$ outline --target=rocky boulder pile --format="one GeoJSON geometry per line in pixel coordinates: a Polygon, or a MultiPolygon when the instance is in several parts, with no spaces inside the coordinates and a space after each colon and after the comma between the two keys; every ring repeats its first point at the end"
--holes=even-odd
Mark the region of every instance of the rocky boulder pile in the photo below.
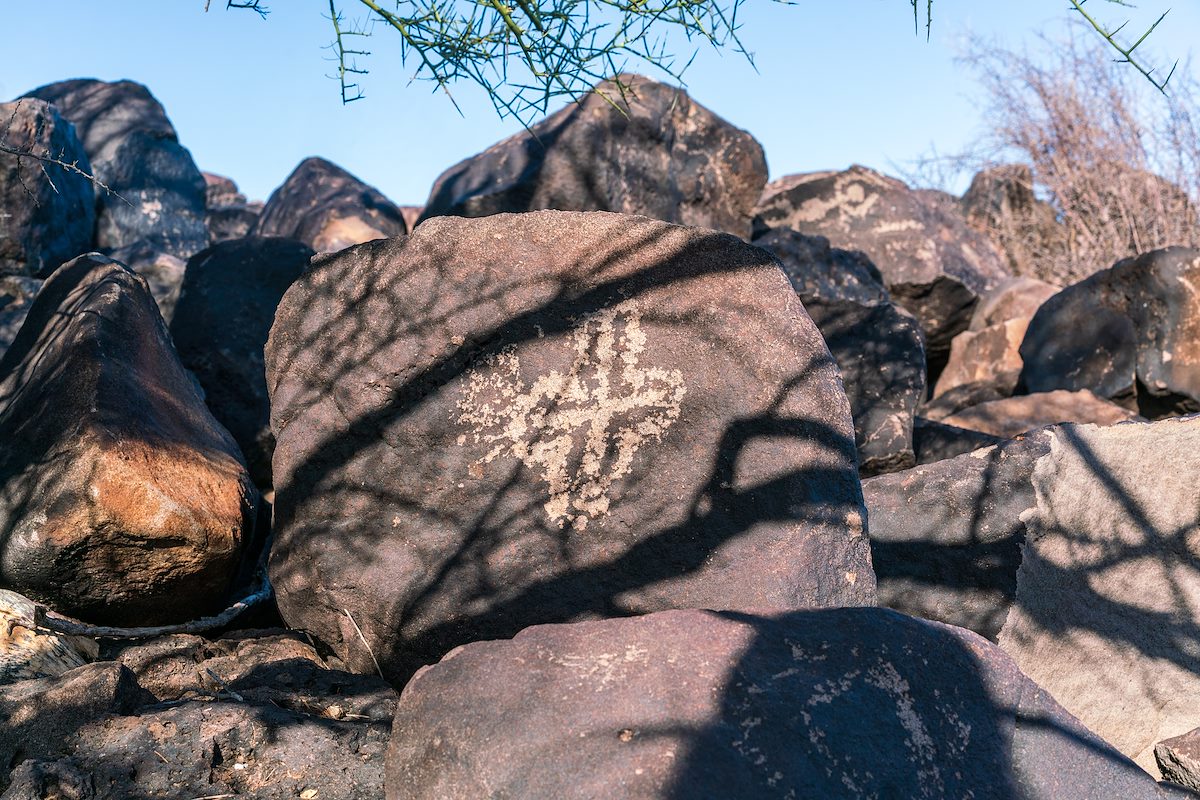
{"type": "Polygon", "coordinates": [[[769,184],[762,146],[675,87],[629,75],[441,174],[424,206],[402,205],[325,158],[305,158],[263,204],[247,198],[232,178],[199,170],[159,101],[141,83],[79,79],[46,85],[1,108],[0,247],[0,800],[139,798],[880,798],[1181,799],[1200,789],[1200,431],[1195,294],[1200,252],[1177,247],[1133,254],[1071,286],[1034,280],[1066,242],[1020,164],[981,172],[963,197],[915,188],[866,167],[788,176],[769,184]]]}

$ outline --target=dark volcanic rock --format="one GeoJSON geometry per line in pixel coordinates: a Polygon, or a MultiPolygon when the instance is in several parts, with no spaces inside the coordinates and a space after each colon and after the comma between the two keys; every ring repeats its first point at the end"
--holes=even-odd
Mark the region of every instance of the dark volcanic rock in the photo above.
{"type": "Polygon", "coordinates": [[[1020,671],[1005,653],[969,632],[873,608],[789,612],[771,616],[671,610],[638,618],[532,627],[512,640],[468,644],[421,673],[406,687],[397,713],[387,760],[386,795],[394,800],[432,800],[451,797],[567,797],[591,800],[694,798],[1045,798],[1155,798],[1167,796],[1155,781],[1084,727],[1020,671]]]}
{"type": "Polygon", "coordinates": [[[271,573],[284,621],[324,639],[355,670],[375,671],[374,658],[394,682],[464,642],[513,634],[528,624],[681,607],[791,607],[869,604],[874,600],[849,409],[830,353],[771,255],[725,234],[614,214],[539,212],[474,219],[428,219],[409,237],[371,243],[316,260],[281,301],[265,355],[275,449],[276,523],[271,573]]]}
{"type": "MultiPolygon", "coordinates": [[[[100,700],[65,724],[34,727],[38,747],[24,749],[7,762],[16,765],[5,800],[65,797],[104,800],[108,798],[248,796],[259,798],[373,798],[382,797],[383,762],[396,700],[394,691],[377,677],[354,675],[326,668],[312,650],[292,636],[209,641],[194,637],[169,637],[126,650],[121,656],[158,695],[157,699],[139,687],[130,668],[110,663],[83,668],[122,676],[128,700],[118,705],[75,678],[83,669],[65,675],[61,685],[91,690],[100,700]]],[[[29,720],[39,720],[39,708],[19,707],[29,720]]],[[[7,731],[0,721],[0,744],[7,731]]]]}
{"type": "Polygon", "coordinates": [[[214,244],[232,239],[246,238],[256,225],[262,211],[262,202],[248,202],[246,197],[238,191],[237,186],[231,179],[205,172],[203,176],[206,183],[206,220],[210,236],[210,242],[214,244]]]}
{"type": "Polygon", "coordinates": [[[45,284],[12,346],[0,362],[0,463],[0,583],[66,613],[100,623],[140,625],[191,618],[223,605],[255,523],[258,497],[232,438],[212,417],[179,361],[144,281],[122,265],[93,254],[63,265],[45,284]]]}
{"type": "Polygon", "coordinates": [[[860,475],[871,475],[910,467],[915,463],[912,442],[912,415],[925,390],[925,353],[921,329],[915,320],[892,305],[877,269],[864,254],[832,248],[824,237],[809,237],[788,229],[773,229],[753,242],[776,255],[839,366],[854,420],[860,475]]]}
{"type": "Polygon", "coordinates": [[[1004,438],[1010,438],[1031,430],[1049,425],[1069,422],[1090,423],[1105,426],[1141,417],[1086,390],[1074,392],[1060,390],[1050,392],[1037,393],[984,402],[959,411],[942,419],[944,423],[1004,438]]]}
{"type": "Polygon", "coordinates": [[[1200,409],[1200,297],[1195,288],[1200,280],[1200,250],[1175,247],[1160,250],[1125,260],[1065,289],[1046,301],[1035,314],[1020,350],[1024,365],[1021,381],[1029,392],[1086,389],[1152,418],[1200,409]]]}
{"type": "Polygon", "coordinates": [[[96,242],[99,247],[112,250],[143,241],[169,255],[185,259],[208,245],[209,234],[205,218],[205,184],[188,151],[173,140],[157,138],[143,131],[136,131],[125,138],[105,170],[106,183],[118,196],[99,192],[96,242]]]}
{"type": "Polygon", "coordinates": [[[918,416],[914,418],[913,433],[914,452],[918,464],[927,464],[948,459],[1000,443],[1004,439],[976,431],[960,428],[918,416]]]}
{"type": "Polygon", "coordinates": [[[948,210],[944,203],[911,190],[901,182],[859,165],[842,172],[826,172],[790,176],[767,185],[757,208],[756,235],[769,228],[786,227],[805,233],[826,236],[835,247],[864,251],[881,272],[893,301],[921,320],[931,364],[943,362],[952,338],[967,327],[980,295],[1008,275],[1002,257],[985,237],[969,228],[960,216],[948,210]]]}
{"type": "Polygon", "coordinates": [[[4,354],[15,338],[21,327],[43,282],[34,278],[15,276],[2,276],[0,280],[0,357],[4,354]]]}
{"type": "Polygon", "coordinates": [[[300,242],[287,239],[254,237],[220,243],[194,256],[188,263],[175,317],[170,329],[181,362],[196,375],[205,393],[205,400],[216,419],[230,431],[245,456],[256,484],[265,487],[271,486],[271,455],[275,444],[270,429],[270,407],[266,384],[263,353],[278,304],[287,289],[306,268],[314,251],[300,242]]]}
{"type": "Polygon", "coordinates": [[[102,180],[106,175],[107,165],[114,160],[117,151],[128,136],[135,132],[144,132],[158,139],[177,141],[177,135],[162,106],[145,86],[131,81],[106,82],[94,79],[74,79],[45,85],[28,93],[25,97],[38,98],[56,106],[63,117],[72,122],[87,154],[102,180]]]}
{"type": "Polygon", "coordinates": [[[146,241],[141,241],[132,245],[114,250],[109,254],[112,259],[125,265],[145,279],[165,323],[170,326],[184,277],[186,262],[168,253],[162,252],[146,241]]]}
{"type": "Polygon", "coordinates": [[[96,246],[107,251],[145,240],[160,251],[185,259],[208,244],[208,233],[205,221],[205,182],[187,150],[178,143],[177,135],[162,107],[145,86],[129,81],[109,83],[92,79],[78,79],[46,85],[28,94],[54,104],[65,119],[72,121],[98,179],[116,193],[97,192],[96,246]]]}
{"type": "Polygon", "coordinates": [[[532,127],[445,171],[435,183],[421,219],[445,215],[472,217],[546,209],[619,212],[730,232],[746,239],[755,205],[768,177],[762,146],[748,133],[735,127],[690,98],[685,91],[637,75],[624,75],[625,95],[611,82],[602,83],[583,99],[532,127]]]}
{"type": "Polygon", "coordinates": [[[319,252],[334,252],[356,244],[406,234],[407,227],[401,210],[381,193],[338,166],[321,158],[311,157],[301,162],[280,187],[274,191],[263,208],[254,229],[256,236],[287,237],[301,241],[319,252]]]}
{"type": "Polygon", "coordinates": [[[995,640],[1015,597],[1021,546],[1026,533],[1019,515],[1035,503],[1030,477],[1036,460],[1050,450],[1045,434],[1039,433],[952,458],[864,481],[863,489],[871,526],[872,557],[877,576],[879,604],[907,613],[968,628],[995,640]]]}
{"type": "Polygon", "coordinates": [[[202,172],[206,187],[206,206],[210,208],[239,205],[247,204],[247,198],[239,192],[237,185],[231,178],[207,172],[202,172]]]}
{"type": "MultiPolygon", "coordinates": [[[[14,274],[44,276],[66,261],[90,249],[95,221],[94,191],[87,177],[54,164],[45,164],[32,157],[19,158],[3,152],[0,156],[0,274],[14,274]]],[[[10,103],[0,103],[0,132],[4,145],[21,151],[75,165],[84,173],[90,173],[91,166],[73,128],[54,108],[39,100],[28,99],[10,103]]]]}

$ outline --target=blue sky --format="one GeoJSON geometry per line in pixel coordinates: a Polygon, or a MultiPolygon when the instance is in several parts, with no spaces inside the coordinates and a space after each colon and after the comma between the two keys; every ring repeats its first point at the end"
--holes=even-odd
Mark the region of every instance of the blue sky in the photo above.
{"type": "MultiPolygon", "coordinates": [[[[517,121],[499,119],[484,96],[464,84],[455,91],[463,116],[427,83],[408,83],[412,67],[400,67],[394,39],[382,31],[372,42],[371,74],[364,79],[367,98],[343,107],[324,47],[330,39],[326,0],[266,0],[271,13],[265,21],[246,11],[223,11],[223,0],[213,0],[213,11],[203,13],[204,0],[61,0],[49,5],[31,0],[5,0],[6,37],[0,53],[0,98],[7,100],[44,83],[73,77],[126,78],[146,83],[159,98],[200,168],[232,176],[250,197],[264,199],[306,155],[320,155],[337,162],[403,204],[422,204],[435,177],[444,169],[521,128],[517,121]]],[[[889,171],[930,151],[955,152],[979,132],[978,90],[970,74],[954,61],[974,33],[988,36],[1007,46],[1043,52],[1046,46],[1036,35],[1061,36],[1070,17],[1065,0],[936,0],[932,41],[914,35],[909,0],[797,0],[791,5],[745,0],[741,38],[756,57],[757,73],[740,55],[703,50],[685,76],[688,89],[700,102],[757,137],[764,146],[772,177],[859,163],[889,171]]],[[[1146,45],[1156,63],[1185,57],[1200,39],[1200,0],[1177,0],[1169,18],[1146,45]]],[[[1138,10],[1123,9],[1096,1],[1091,5],[1111,23],[1133,17],[1129,30],[1144,28],[1171,0],[1143,0],[1138,10]]]]}

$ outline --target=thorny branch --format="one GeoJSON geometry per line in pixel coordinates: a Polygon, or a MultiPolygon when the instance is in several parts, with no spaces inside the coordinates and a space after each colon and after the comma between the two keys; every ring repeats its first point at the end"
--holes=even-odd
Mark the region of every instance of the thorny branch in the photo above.
{"type": "MultiPolygon", "coordinates": [[[[78,160],[66,161],[63,152],[54,155],[47,149],[43,152],[36,152],[32,146],[18,146],[10,143],[12,128],[23,102],[17,101],[11,114],[0,131],[0,153],[17,158],[18,179],[26,193],[37,203],[36,194],[25,184],[22,172],[23,160],[28,159],[34,161],[49,185],[57,193],[58,189],[47,167],[56,167],[68,172],[84,177],[95,186],[109,194],[127,201],[94,175],[79,166],[78,160]]],[[[35,142],[41,138],[44,128],[44,121],[39,118],[37,127],[33,133],[32,138],[35,142]]]]}

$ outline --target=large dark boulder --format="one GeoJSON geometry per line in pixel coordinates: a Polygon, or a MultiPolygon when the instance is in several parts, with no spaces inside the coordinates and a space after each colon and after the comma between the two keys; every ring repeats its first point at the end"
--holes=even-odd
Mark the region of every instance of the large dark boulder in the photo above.
{"type": "Polygon", "coordinates": [[[306,245],[290,239],[254,237],[223,242],[206,249],[189,260],[174,317],[170,329],[181,363],[195,374],[204,390],[205,400],[214,417],[232,434],[245,456],[257,486],[271,486],[271,458],[274,442],[270,429],[270,406],[266,383],[263,352],[279,301],[298,276],[305,270],[314,252],[306,245]]]}
{"type": "Polygon", "coordinates": [[[871,604],[874,597],[849,409],[833,359],[771,255],[725,234],[610,213],[537,212],[475,219],[430,218],[407,237],[366,244],[315,260],[280,303],[265,354],[275,448],[276,525],[270,572],[284,620],[321,638],[351,667],[401,680],[460,643],[514,634],[527,624],[682,607],[749,608],[871,604]]]}
{"type": "Polygon", "coordinates": [[[913,413],[925,391],[925,357],[923,337],[918,322],[892,304],[877,269],[864,254],[830,247],[826,238],[809,236],[779,227],[754,240],[754,244],[775,254],[838,364],[854,421],[860,474],[866,476],[908,468],[915,464],[912,440],[913,413]]]}
{"type": "Polygon", "coordinates": [[[162,106],[146,87],[131,81],[106,82],[93,79],[77,79],[45,85],[25,95],[53,103],[64,118],[73,123],[97,178],[112,191],[99,190],[96,194],[96,246],[106,251],[128,246],[144,239],[159,250],[184,259],[208,245],[208,233],[205,221],[205,182],[187,150],[179,144],[177,135],[162,106]]]}
{"type": "Polygon", "coordinates": [[[406,234],[407,228],[401,209],[377,190],[335,164],[317,157],[310,157],[301,162],[280,187],[273,192],[262,210],[253,230],[256,236],[286,237],[301,241],[320,252],[334,252],[356,244],[406,234]]]}
{"type": "Polygon", "coordinates": [[[114,260],[120,262],[145,279],[165,323],[169,326],[173,318],[175,307],[178,301],[186,267],[186,261],[158,249],[148,241],[142,240],[131,245],[111,251],[108,255],[114,260]]]}
{"type": "Polygon", "coordinates": [[[579,102],[447,170],[436,180],[421,219],[447,215],[472,217],[544,209],[621,212],[729,232],[747,238],[755,204],[768,177],[762,146],[748,133],[733,126],[690,98],[686,91],[635,75],[619,76],[623,89],[610,81],[601,84],[579,102]]]}
{"type": "Polygon", "coordinates": [[[263,205],[260,201],[252,203],[239,191],[235,182],[229,178],[206,172],[202,175],[206,183],[206,198],[207,220],[211,244],[249,236],[261,214],[263,205]]]}
{"type": "Polygon", "coordinates": [[[532,627],[511,640],[468,644],[417,675],[405,689],[398,708],[386,768],[387,797],[393,800],[432,800],[451,797],[568,797],[589,800],[696,798],[965,798],[1033,799],[1156,798],[1169,796],[1153,779],[1078,722],[997,648],[970,632],[872,607],[758,615],[673,610],[630,619],[532,627]]]}
{"type": "Polygon", "coordinates": [[[179,362],[145,281],[120,264],[92,253],[65,264],[46,281],[21,330],[0,363],[0,515],[0,584],[68,613],[99,623],[141,625],[188,619],[223,606],[255,527],[258,497],[235,442],[206,409],[197,388],[179,362]]]}
{"type": "Polygon", "coordinates": [[[854,166],[843,172],[825,172],[788,176],[767,186],[759,203],[755,220],[756,237],[770,228],[787,227],[807,234],[826,236],[835,247],[864,251],[882,274],[893,301],[913,314],[922,324],[931,365],[943,364],[953,337],[967,328],[979,296],[1008,275],[1002,256],[984,236],[968,227],[962,217],[936,198],[910,189],[902,182],[861,166],[854,166]]]}
{"type": "Polygon", "coordinates": [[[90,249],[95,221],[94,192],[87,175],[92,166],[71,124],[64,119],[53,106],[37,99],[26,99],[10,103],[0,103],[0,138],[6,146],[31,155],[18,156],[0,152],[0,274],[44,276],[66,261],[90,249]],[[36,155],[74,166],[78,171],[38,160],[36,155]]]}
{"type": "Polygon", "coordinates": [[[16,337],[43,282],[34,278],[18,276],[2,276],[0,280],[0,357],[6,351],[16,337]]]}
{"type": "Polygon", "coordinates": [[[1044,303],[1034,316],[1020,349],[1024,365],[1020,382],[1030,392],[1086,389],[1152,418],[1200,410],[1200,297],[1195,290],[1200,278],[1200,250],[1173,247],[1126,259],[1059,292],[1044,303]]]}

